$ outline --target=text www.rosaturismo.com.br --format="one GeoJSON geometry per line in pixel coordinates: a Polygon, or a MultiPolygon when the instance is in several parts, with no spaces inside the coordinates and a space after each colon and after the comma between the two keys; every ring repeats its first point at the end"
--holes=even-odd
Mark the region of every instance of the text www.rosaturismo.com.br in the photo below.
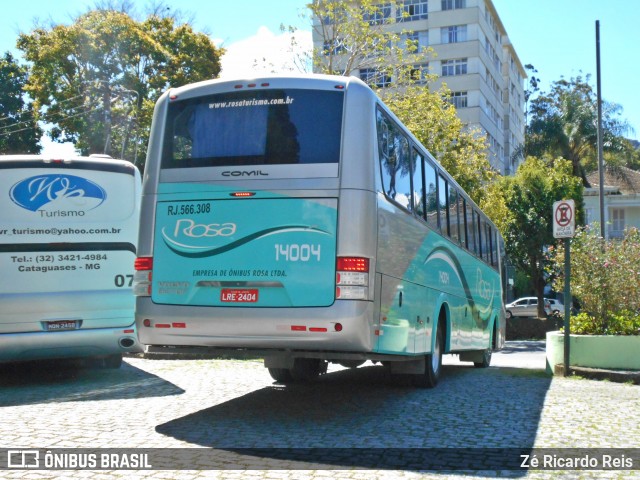
{"type": "Polygon", "coordinates": [[[235,101],[217,102],[209,103],[209,108],[212,109],[226,108],[243,107],[263,106],[276,105],[291,105],[294,101],[294,99],[288,96],[286,98],[272,99],[247,99],[235,101]]]}
{"type": "Polygon", "coordinates": [[[66,235],[111,235],[120,233],[122,229],[113,227],[109,228],[94,228],[90,229],[78,228],[62,228],[52,227],[50,228],[20,228],[4,229],[0,228],[0,235],[10,236],[29,235],[53,235],[57,236],[66,235]]]}

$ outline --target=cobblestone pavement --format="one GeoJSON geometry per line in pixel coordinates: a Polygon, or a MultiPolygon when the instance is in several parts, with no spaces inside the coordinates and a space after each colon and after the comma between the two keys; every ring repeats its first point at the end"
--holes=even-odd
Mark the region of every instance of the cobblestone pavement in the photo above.
{"type": "Polygon", "coordinates": [[[475,449],[604,448],[640,448],[640,386],[545,375],[544,342],[508,342],[508,348],[494,356],[491,369],[476,369],[447,355],[441,382],[434,390],[422,390],[404,386],[389,377],[383,367],[367,364],[355,370],[330,367],[330,372],[313,383],[288,386],[274,384],[260,360],[156,360],[128,357],[120,370],[92,370],[58,369],[54,361],[29,367],[0,367],[0,446],[6,448],[192,448],[215,447],[222,459],[231,458],[229,469],[81,471],[0,470],[0,478],[21,479],[41,478],[98,479],[142,478],[163,479],[331,479],[435,479],[507,477],[541,479],[564,478],[640,478],[640,471],[609,470],[592,471],[504,470],[429,472],[412,469],[411,456],[425,448],[448,448],[462,457],[475,449]],[[406,451],[407,468],[376,468],[349,454],[367,448],[376,454],[406,451]],[[299,458],[270,455],[271,449],[311,449],[315,464],[298,463],[299,458]],[[259,448],[262,456],[238,449],[259,448]]]}

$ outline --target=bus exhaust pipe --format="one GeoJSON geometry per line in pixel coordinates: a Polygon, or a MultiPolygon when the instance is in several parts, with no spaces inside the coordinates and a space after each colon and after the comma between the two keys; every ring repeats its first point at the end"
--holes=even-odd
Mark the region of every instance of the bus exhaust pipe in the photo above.
{"type": "Polygon", "coordinates": [[[132,347],[135,343],[135,342],[132,338],[126,337],[125,338],[121,338],[119,341],[119,345],[123,348],[127,349],[132,347]]]}

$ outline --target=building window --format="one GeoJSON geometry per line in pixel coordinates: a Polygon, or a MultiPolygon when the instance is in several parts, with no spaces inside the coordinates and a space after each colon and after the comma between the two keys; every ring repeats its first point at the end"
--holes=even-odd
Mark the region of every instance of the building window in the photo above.
{"type": "Polygon", "coordinates": [[[450,10],[457,9],[466,8],[466,0],[441,0],[441,10],[445,11],[446,10],[450,10]]]}
{"type": "Polygon", "coordinates": [[[374,86],[380,88],[386,87],[391,84],[391,77],[387,74],[379,71],[375,69],[360,69],[360,79],[366,83],[370,86],[374,86]]]}
{"type": "Polygon", "coordinates": [[[387,3],[373,6],[371,10],[363,13],[363,20],[371,25],[380,25],[385,24],[391,15],[391,4],[387,3]]]}
{"type": "Polygon", "coordinates": [[[397,20],[398,22],[419,20],[428,18],[428,0],[404,0],[402,5],[397,12],[397,20]]]}
{"type": "Polygon", "coordinates": [[[411,79],[415,82],[419,84],[425,84],[428,80],[428,71],[429,67],[427,62],[423,64],[417,64],[413,65],[410,73],[411,75],[411,79]]]}
{"type": "Polygon", "coordinates": [[[325,41],[323,45],[323,53],[325,56],[334,55],[338,55],[346,53],[346,46],[341,39],[336,38],[336,39],[325,41]]]}
{"type": "Polygon", "coordinates": [[[449,101],[454,105],[456,109],[464,108],[468,108],[468,97],[466,91],[461,91],[459,92],[452,92],[449,101]]]}
{"type": "Polygon", "coordinates": [[[625,227],[625,209],[618,209],[614,208],[612,211],[612,224],[610,232],[612,237],[622,237],[625,227]]]}
{"type": "Polygon", "coordinates": [[[596,221],[593,208],[585,208],[585,221],[587,225],[589,225],[595,221],[596,221]]]}
{"type": "Polygon", "coordinates": [[[467,59],[465,58],[463,59],[449,60],[445,60],[441,61],[441,65],[442,69],[441,76],[446,76],[463,75],[467,74],[467,59]]]}
{"type": "Polygon", "coordinates": [[[427,48],[429,44],[428,37],[428,30],[422,31],[415,31],[406,33],[402,37],[404,41],[405,47],[409,51],[418,53],[423,51],[427,48]]]}
{"type": "Polygon", "coordinates": [[[467,25],[460,25],[458,26],[453,26],[441,28],[441,43],[456,43],[463,42],[467,41],[467,25]]]}

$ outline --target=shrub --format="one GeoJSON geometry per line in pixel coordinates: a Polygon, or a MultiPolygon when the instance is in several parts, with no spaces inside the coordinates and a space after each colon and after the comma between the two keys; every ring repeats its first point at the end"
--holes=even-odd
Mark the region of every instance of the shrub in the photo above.
{"type": "Polygon", "coordinates": [[[585,312],[581,313],[571,316],[570,323],[570,329],[572,334],[596,335],[640,335],[640,314],[629,312],[623,312],[611,315],[605,330],[603,327],[603,323],[599,320],[585,312]]]}
{"type": "MultiPolygon", "coordinates": [[[[599,227],[578,229],[576,235],[571,241],[571,286],[572,296],[578,300],[582,308],[582,313],[571,318],[572,333],[593,334],[640,335],[640,247],[640,232],[637,228],[628,229],[622,240],[606,241],[598,236],[599,227]]],[[[560,292],[564,287],[564,246],[559,243],[557,247],[548,249],[552,262],[552,273],[555,277],[554,286],[560,292]]]]}

